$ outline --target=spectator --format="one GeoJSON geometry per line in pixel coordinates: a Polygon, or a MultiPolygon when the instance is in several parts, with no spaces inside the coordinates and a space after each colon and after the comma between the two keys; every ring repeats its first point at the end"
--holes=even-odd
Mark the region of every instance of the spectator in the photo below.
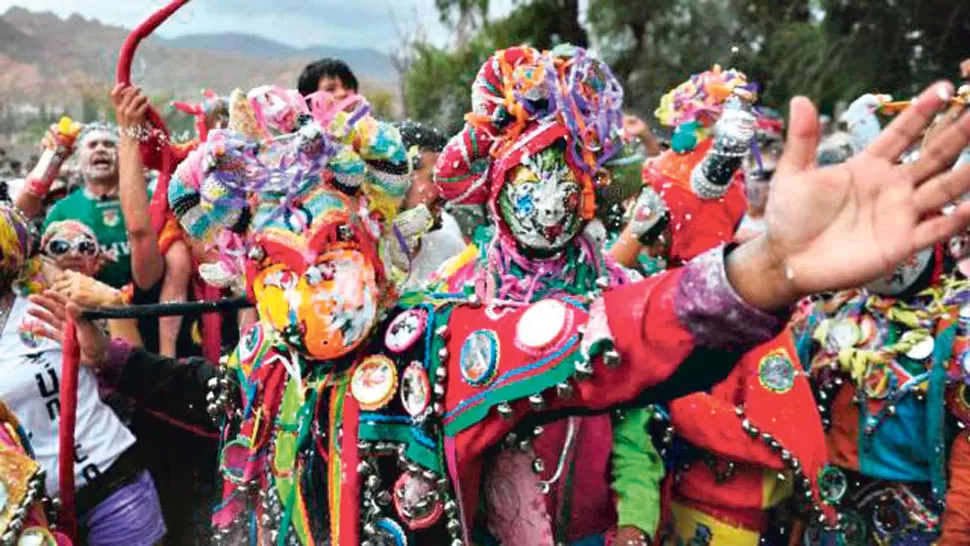
{"type": "Polygon", "coordinates": [[[326,58],[310,64],[305,67],[299,78],[298,89],[302,96],[307,96],[318,91],[324,91],[333,95],[338,102],[358,92],[359,85],[356,77],[348,65],[339,59],[331,58],[326,58]]]}
{"type": "MultiPolygon", "coordinates": [[[[118,258],[102,269],[97,279],[117,289],[131,282],[130,249],[120,202],[118,198],[118,151],[119,135],[116,126],[98,122],[87,125],[78,137],[77,146],[83,186],[53,205],[45,221],[45,226],[53,222],[67,220],[76,220],[88,226],[96,235],[99,245],[118,258]]],[[[16,198],[16,205],[28,215],[39,219],[45,212],[45,201],[54,179],[38,184],[28,179],[26,187],[16,198]]],[[[58,145],[64,147],[66,156],[73,152],[73,144],[61,140],[58,145]]],[[[59,137],[53,129],[45,140],[58,142],[59,137]]]]}
{"type": "Polygon", "coordinates": [[[442,199],[433,180],[433,171],[439,155],[447,143],[447,139],[437,129],[410,121],[406,121],[397,125],[401,133],[403,142],[410,151],[412,158],[412,175],[410,188],[403,205],[404,210],[408,210],[425,205],[435,221],[434,230],[424,236],[411,262],[408,285],[414,287],[430,277],[445,261],[463,250],[466,245],[457,221],[449,214],[441,210],[442,199]]]}

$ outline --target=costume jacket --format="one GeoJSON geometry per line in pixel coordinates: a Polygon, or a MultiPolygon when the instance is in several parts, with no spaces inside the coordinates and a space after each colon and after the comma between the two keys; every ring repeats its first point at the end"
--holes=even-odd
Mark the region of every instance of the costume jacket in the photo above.
{"type": "Polygon", "coordinates": [[[905,539],[928,545],[939,538],[943,544],[960,544],[967,535],[968,498],[956,488],[966,481],[966,447],[959,441],[965,432],[952,439],[967,419],[962,362],[966,351],[965,328],[957,318],[966,300],[966,285],[944,279],[918,294],[901,298],[879,296],[864,290],[844,292],[816,305],[816,314],[805,319],[813,325],[805,330],[814,342],[801,344],[812,347],[811,373],[817,385],[831,463],[845,472],[839,488],[845,491],[839,509],[846,521],[845,530],[850,543],[891,543],[905,539]]]}
{"type": "Polygon", "coordinates": [[[116,344],[101,378],[150,407],[177,419],[201,425],[209,420],[204,409],[209,383],[232,393],[234,407],[222,429],[225,445],[267,441],[271,457],[283,460],[286,450],[313,450],[310,468],[261,468],[277,475],[274,490],[259,489],[260,477],[248,478],[246,460],[230,460],[247,450],[223,449],[227,487],[239,487],[239,496],[216,508],[215,518],[245,515],[223,526],[220,536],[255,544],[295,542],[303,544],[417,543],[468,542],[481,498],[483,466],[492,452],[532,418],[605,410],[642,397],[659,397],[678,364],[699,348],[743,350],[777,335],[786,317],[765,315],[745,305],[727,284],[722,251],[715,250],[686,266],[604,294],[589,310],[585,301],[556,296],[498,316],[469,297],[433,306],[405,305],[374,336],[363,357],[321,371],[285,352],[259,326],[247,335],[224,373],[200,359],[181,364],[116,344]],[[620,360],[609,369],[601,358],[584,358],[582,325],[589,337],[602,328],[610,329],[620,360]],[[416,339],[387,334],[397,316],[419,309],[428,313],[416,339]],[[525,328],[538,307],[546,321],[559,318],[537,336],[525,328]],[[284,434],[262,439],[259,422],[274,418],[284,434]],[[258,497],[253,510],[230,510],[232,502],[251,503],[258,497]],[[260,407],[280,407],[277,415],[261,415],[260,407]],[[300,364],[300,382],[285,369],[300,364]],[[293,416],[292,407],[316,409],[293,416]]]}

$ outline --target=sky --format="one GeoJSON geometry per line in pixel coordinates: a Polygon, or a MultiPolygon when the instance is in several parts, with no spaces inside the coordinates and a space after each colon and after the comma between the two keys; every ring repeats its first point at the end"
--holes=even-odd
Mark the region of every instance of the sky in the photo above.
{"type": "MultiPolygon", "coordinates": [[[[221,32],[243,32],[270,38],[297,47],[324,45],[347,47],[367,47],[384,51],[398,43],[399,29],[410,30],[419,24],[433,43],[446,45],[449,32],[440,24],[434,0],[193,0],[160,28],[158,33],[169,38],[186,34],[221,32]]],[[[15,5],[34,11],[52,11],[63,18],[75,13],[113,25],[132,28],[155,10],[166,4],[166,0],[0,0],[0,14],[15,5]]],[[[501,16],[511,10],[512,0],[491,0],[491,17],[501,16]]]]}

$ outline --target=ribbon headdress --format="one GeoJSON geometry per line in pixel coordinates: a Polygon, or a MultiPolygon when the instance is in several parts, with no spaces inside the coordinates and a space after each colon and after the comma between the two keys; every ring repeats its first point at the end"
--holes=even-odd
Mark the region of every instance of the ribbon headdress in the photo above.
{"type": "Polygon", "coordinates": [[[583,186],[583,218],[591,219],[595,211],[595,189],[607,180],[601,175],[604,164],[616,154],[622,145],[619,135],[623,90],[607,65],[580,48],[562,45],[548,53],[525,47],[518,47],[499,51],[487,60],[478,73],[472,88],[472,111],[463,130],[451,140],[439,158],[435,176],[443,197],[454,205],[487,205],[493,207],[507,171],[516,165],[524,155],[535,153],[562,139],[567,143],[567,161],[583,186]]]}
{"type": "Polygon", "coordinates": [[[229,128],[211,131],[206,141],[179,166],[168,192],[173,210],[190,237],[218,246],[221,265],[204,267],[210,282],[219,283],[221,279],[239,279],[244,272],[247,290],[251,290],[253,278],[268,255],[285,261],[298,272],[311,263],[325,245],[337,243],[350,245],[373,257],[380,278],[390,275],[389,251],[395,243],[392,223],[409,185],[409,165],[406,151],[396,129],[369,116],[369,108],[362,97],[353,97],[357,107],[348,114],[328,93],[311,94],[308,105],[297,92],[275,87],[260,87],[246,94],[238,90],[231,93],[229,128]]]}

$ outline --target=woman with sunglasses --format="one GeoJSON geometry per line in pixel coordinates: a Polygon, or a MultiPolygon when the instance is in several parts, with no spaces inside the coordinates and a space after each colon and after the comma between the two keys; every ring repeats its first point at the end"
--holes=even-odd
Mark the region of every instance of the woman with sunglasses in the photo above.
{"type": "Polygon", "coordinates": [[[101,247],[93,231],[87,225],[75,220],[65,220],[49,223],[44,232],[41,241],[41,252],[55,262],[59,268],[78,272],[91,277],[95,277],[107,262],[117,260],[112,254],[101,247]]]}
{"type": "MultiPolygon", "coordinates": [[[[14,290],[34,284],[25,280],[39,268],[31,266],[27,258],[33,243],[27,222],[16,210],[8,206],[0,206],[0,371],[0,400],[16,416],[30,441],[36,460],[46,472],[45,485],[51,495],[58,495],[58,432],[60,421],[61,364],[63,359],[60,345],[41,337],[42,328],[28,317],[29,301],[14,290]]],[[[124,544],[149,546],[161,540],[166,532],[153,480],[131,453],[136,438],[100,397],[94,373],[82,369],[78,378],[75,481],[77,485],[76,502],[82,542],[91,546],[102,546],[124,544]]],[[[79,247],[83,241],[69,238],[61,244],[50,238],[47,247],[63,249],[63,245],[79,247]]]]}

